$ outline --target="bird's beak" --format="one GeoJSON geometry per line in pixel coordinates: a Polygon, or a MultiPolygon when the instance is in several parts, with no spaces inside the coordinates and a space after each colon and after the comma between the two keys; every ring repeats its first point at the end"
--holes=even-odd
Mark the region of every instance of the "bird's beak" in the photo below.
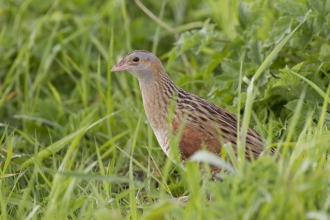
{"type": "Polygon", "coordinates": [[[114,66],[112,67],[111,72],[116,72],[126,70],[129,68],[129,65],[124,62],[126,61],[122,60],[114,66]]]}

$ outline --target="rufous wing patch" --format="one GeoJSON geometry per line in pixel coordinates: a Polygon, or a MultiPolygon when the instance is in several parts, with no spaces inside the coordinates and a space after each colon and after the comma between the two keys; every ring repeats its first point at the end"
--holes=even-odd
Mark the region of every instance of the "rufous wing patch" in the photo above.
{"type": "MultiPolygon", "coordinates": [[[[181,135],[181,138],[179,142],[179,148],[181,153],[182,159],[183,160],[185,160],[191,156],[197,151],[202,149],[203,142],[205,145],[207,150],[217,155],[219,155],[220,154],[221,146],[219,139],[217,139],[211,136],[206,133],[188,126],[185,126],[181,135]]],[[[173,133],[175,134],[177,133],[179,128],[179,124],[175,123],[173,123],[173,133]]]]}

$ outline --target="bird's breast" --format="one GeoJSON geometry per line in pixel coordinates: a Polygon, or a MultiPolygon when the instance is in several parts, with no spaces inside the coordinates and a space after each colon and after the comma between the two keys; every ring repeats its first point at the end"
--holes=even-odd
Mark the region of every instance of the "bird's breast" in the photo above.
{"type": "Polygon", "coordinates": [[[167,156],[170,156],[170,151],[171,149],[169,143],[169,139],[168,132],[169,131],[165,130],[156,129],[155,131],[154,129],[154,133],[160,146],[167,156]]]}
{"type": "Polygon", "coordinates": [[[169,138],[168,125],[168,123],[167,125],[168,117],[168,103],[159,93],[155,92],[148,90],[150,91],[142,91],[142,93],[143,103],[146,115],[159,144],[163,150],[168,156],[170,152],[169,138]]]}

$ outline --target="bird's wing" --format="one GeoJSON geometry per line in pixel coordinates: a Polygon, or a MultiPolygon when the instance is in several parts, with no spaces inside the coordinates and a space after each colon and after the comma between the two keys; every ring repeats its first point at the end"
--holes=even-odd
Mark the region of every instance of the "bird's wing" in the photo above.
{"type": "MultiPolygon", "coordinates": [[[[179,116],[174,120],[173,127],[174,132],[178,129],[178,125],[183,122],[185,126],[183,130],[181,140],[179,144],[182,154],[187,157],[191,156],[195,151],[200,149],[203,141],[208,150],[216,154],[220,154],[221,146],[225,143],[230,142],[235,149],[237,144],[237,120],[236,116],[226,110],[219,107],[214,104],[195,95],[183,92],[183,94],[179,95],[177,101],[176,112],[175,115],[179,116]]],[[[246,142],[246,157],[249,158],[252,154],[255,159],[264,150],[262,140],[259,134],[251,128],[249,128],[247,133],[246,142]]]]}

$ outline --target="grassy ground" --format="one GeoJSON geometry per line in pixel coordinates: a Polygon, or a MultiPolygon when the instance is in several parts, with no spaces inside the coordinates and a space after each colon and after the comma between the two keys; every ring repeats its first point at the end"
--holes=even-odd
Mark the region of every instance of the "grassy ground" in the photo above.
{"type": "MultiPolygon", "coordinates": [[[[330,138],[329,75],[330,65],[330,0],[287,1],[263,0],[254,2],[225,0],[137,1],[126,0],[94,1],[61,1],[24,0],[18,1],[0,1],[0,131],[1,165],[0,219],[330,219],[330,164],[328,157],[330,138]],[[167,159],[159,146],[145,117],[137,80],[127,73],[111,73],[110,69],[123,55],[134,49],[147,49],[160,57],[173,80],[185,90],[199,95],[239,115],[245,125],[250,124],[264,137],[266,147],[276,147],[282,155],[278,161],[266,155],[250,163],[231,156],[230,147],[225,152],[230,156],[236,172],[222,174],[223,182],[213,182],[201,177],[195,162],[188,162],[186,173],[167,159]],[[189,203],[172,202],[171,198],[190,195],[189,203]]],[[[200,154],[200,160],[208,160],[200,154]]]]}

